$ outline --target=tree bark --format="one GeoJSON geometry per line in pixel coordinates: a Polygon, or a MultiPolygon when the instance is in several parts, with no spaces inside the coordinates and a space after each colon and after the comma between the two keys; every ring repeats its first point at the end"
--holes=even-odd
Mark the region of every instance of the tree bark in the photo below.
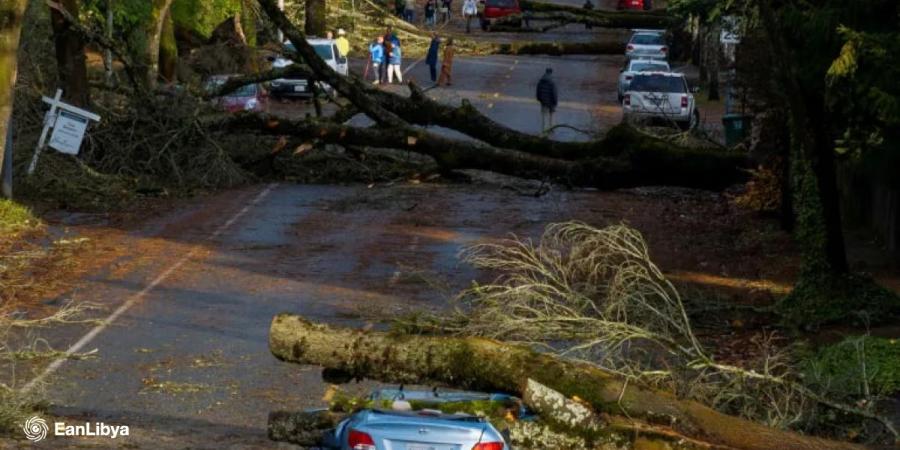
{"type": "Polygon", "coordinates": [[[709,30],[707,64],[708,62],[708,100],[717,102],[720,98],[719,87],[719,77],[721,52],[720,31],[721,27],[717,23],[710,26],[709,30]]]}
{"type": "Polygon", "coordinates": [[[306,0],[305,21],[304,31],[307,36],[321,37],[325,37],[327,27],[326,22],[326,0],[306,0]]]}
{"type": "MultiPolygon", "coordinates": [[[[87,106],[89,102],[89,88],[86,65],[85,44],[80,34],[74,30],[67,20],[55,9],[51,8],[51,22],[53,30],[59,86],[63,90],[65,100],[77,106],[87,106]]],[[[77,17],[79,13],[79,0],[60,0],[61,6],[70,12],[72,16],[77,17]]]]}
{"type": "Polygon", "coordinates": [[[11,121],[14,97],[14,91],[17,75],[17,52],[24,13],[27,2],[23,0],[14,0],[0,3],[0,168],[4,167],[4,159],[7,155],[8,145],[12,142],[6,138],[11,131],[11,121]]]}
{"type": "Polygon", "coordinates": [[[673,426],[678,432],[720,445],[747,450],[811,450],[864,449],[858,445],[827,440],[774,429],[735,417],[722,414],[696,402],[676,399],[673,395],[643,387],[593,365],[560,358],[528,349],[481,338],[459,337],[414,336],[334,327],[312,323],[296,315],[280,314],[272,320],[268,346],[275,357],[288,362],[319,365],[329,369],[340,370],[357,379],[367,378],[393,383],[422,384],[436,383],[462,389],[508,392],[522,395],[527,389],[527,380],[532,379],[570,398],[577,396],[597,411],[643,419],[649,422],[673,426]]]}
{"type": "Polygon", "coordinates": [[[337,425],[347,415],[324,410],[305,412],[283,411],[275,411],[270,413],[268,419],[267,432],[270,440],[291,443],[305,447],[320,447],[324,445],[324,434],[328,431],[334,429],[337,425]]]}
{"type": "Polygon", "coordinates": [[[151,0],[151,12],[150,19],[146,25],[147,39],[147,46],[145,56],[144,54],[145,82],[146,86],[152,90],[155,88],[159,75],[160,47],[164,23],[170,7],[173,0],[151,0]]]}
{"type": "Polygon", "coordinates": [[[177,82],[177,77],[176,72],[178,60],[178,50],[175,35],[174,25],[170,10],[166,10],[161,31],[159,55],[159,79],[167,84],[177,82]]]}
{"type": "Polygon", "coordinates": [[[545,20],[539,18],[545,15],[562,14],[571,19],[577,20],[577,23],[589,23],[597,27],[614,28],[666,28],[673,23],[673,19],[667,15],[659,13],[610,11],[600,10],[586,10],[578,6],[572,6],[533,0],[520,0],[522,9],[533,13],[530,20],[545,20]]]}

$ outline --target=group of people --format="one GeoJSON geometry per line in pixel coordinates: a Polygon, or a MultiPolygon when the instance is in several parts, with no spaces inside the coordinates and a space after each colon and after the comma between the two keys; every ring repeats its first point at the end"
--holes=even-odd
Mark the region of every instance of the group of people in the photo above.
{"type": "MultiPolygon", "coordinates": [[[[425,26],[435,26],[439,21],[444,24],[449,23],[451,16],[452,0],[427,0],[424,7],[425,26]]],[[[395,0],[395,14],[404,20],[411,23],[415,21],[415,16],[416,0],[395,0]]]]}
{"type": "MultiPolygon", "coordinates": [[[[368,77],[369,66],[373,69],[374,84],[393,83],[395,76],[398,83],[403,83],[402,58],[403,51],[400,40],[390,27],[385,34],[377,36],[375,40],[369,44],[369,51],[370,59],[363,77],[368,77]]],[[[438,35],[434,32],[425,60],[429,67],[431,80],[438,86],[451,85],[452,64],[455,50],[452,37],[447,39],[442,56],[439,77],[437,69],[442,41],[438,35]]]]}
{"type": "Polygon", "coordinates": [[[350,48],[350,44],[346,36],[346,31],[340,27],[337,31],[338,38],[334,38],[334,34],[331,30],[326,32],[326,39],[334,39],[335,44],[341,56],[345,57],[345,58],[349,56],[350,48]]]}

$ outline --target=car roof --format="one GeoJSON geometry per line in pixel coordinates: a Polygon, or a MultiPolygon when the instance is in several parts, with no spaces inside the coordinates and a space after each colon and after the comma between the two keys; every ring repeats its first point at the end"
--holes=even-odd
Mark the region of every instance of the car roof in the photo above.
{"type": "Polygon", "coordinates": [[[308,37],[307,42],[312,45],[321,44],[334,44],[335,40],[333,39],[321,38],[309,38],[308,37]]]}
{"type": "Polygon", "coordinates": [[[628,61],[629,65],[636,63],[663,65],[669,66],[669,63],[667,61],[660,59],[641,58],[637,59],[631,59],[628,61]]]}
{"type": "Polygon", "coordinates": [[[636,34],[638,33],[647,34],[655,34],[660,35],[665,34],[666,31],[663,29],[632,29],[631,31],[636,34]]]}

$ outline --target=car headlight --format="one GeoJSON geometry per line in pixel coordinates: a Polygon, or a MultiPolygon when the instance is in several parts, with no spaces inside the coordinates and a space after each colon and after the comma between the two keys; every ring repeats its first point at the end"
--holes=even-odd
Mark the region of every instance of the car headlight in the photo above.
{"type": "Polygon", "coordinates": [[[244,108],[246,110],[252,110],[258,107],[259,103],[257,99],[253,98],[252,98],[245,103],[244,108]]]}

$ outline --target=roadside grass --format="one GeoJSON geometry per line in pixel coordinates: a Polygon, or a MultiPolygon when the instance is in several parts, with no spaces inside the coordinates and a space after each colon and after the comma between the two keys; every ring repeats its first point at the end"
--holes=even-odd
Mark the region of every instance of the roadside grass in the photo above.
{"type": "Polygon", "coordinates": [[[40,226],[40,222],[32,213],[30,209],[20,204],[8,199],[0,199],[0,235],[4,236],[15,235],[24,231],[32,230],[40,226]]]}

